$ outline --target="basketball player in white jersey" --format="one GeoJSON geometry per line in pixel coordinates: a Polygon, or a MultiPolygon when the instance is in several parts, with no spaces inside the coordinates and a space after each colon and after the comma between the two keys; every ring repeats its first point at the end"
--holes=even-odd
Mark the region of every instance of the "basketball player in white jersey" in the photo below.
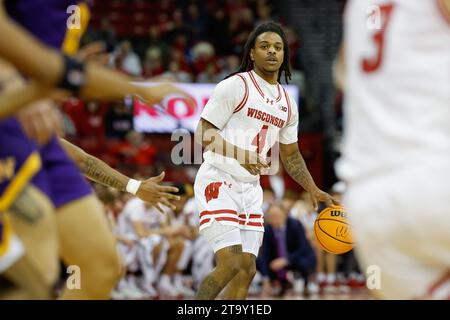
{"type": "Polygon", "coordinates": [[[345,15],[344,52],[341,68],[345,72],[338,77],[345,86],[345,115],[342,157],[337,164],[338,175],[349,184],[343,200],[350,215],[357,245],[355,249],[362,264],[381,272],[376,292],[380,298],[396,299],[417,298],[449,299],[450,295],[450,190],[447,185],[450,178],[450,0],[425,0],[421,1],[399,0],[359,0],[348,2],[345,15]]]}
{"type": "Polygon", "coordinates": [[[238,72],[219,83],[202,113],[195,137],[205,146],[204,161],[197,174],[194,188],[196,200],[200,211],[200,232],[208,241],[215,251],[216,267],[202,282],[197,293],[197,299],[214,299],[226,285],[224,299],[246,299],[249,286],[256,272],[255,260],[263,237],[262,189],[259,183],[259,174],[269,167],[264,157],[275,142],[280,141],[280,154],[286,170],[302,187],[310,193],[315,206],[321,200],[332,206],[332,197],[318,188],[312,178],[299,151],[297,142],[298,132],[298,112],[296,103],[278,83],[284,70],[287,82],[290,75],[288,46],[285,35],[280,26],[272,21],[260,25],[252,32],[245,46],[243,62],[238,72]]]}

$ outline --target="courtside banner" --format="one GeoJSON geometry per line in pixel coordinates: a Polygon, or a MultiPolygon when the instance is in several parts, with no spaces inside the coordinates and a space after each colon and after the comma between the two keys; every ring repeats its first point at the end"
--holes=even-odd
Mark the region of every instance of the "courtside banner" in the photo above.
{"type": "MultiPolygon", "coordinates": [[[[183,98],[179,96],[168,96],[161,104],[150,106],[141,101],[137,97],[127,98],[126,102],[133,105],[134,111],[134,130],[149,133],[172,133],[175,129],[182,128],[186,129],[191,132],[194,132],[200,117],[201,112],[212,94],[216,84],[197,84],[199,83],[186,84],[177,83],[175,84],[195,98],[196,104],[194,108],[188,106],[183,98]]],[[[283,85],[289,94],[298,104],[299,94],[299,90],[297,86],[293,85],[283,85]]],[[[144,86],[153,86],[157,84],[153,82],[140,82],[136,84],[144,86]]]]}

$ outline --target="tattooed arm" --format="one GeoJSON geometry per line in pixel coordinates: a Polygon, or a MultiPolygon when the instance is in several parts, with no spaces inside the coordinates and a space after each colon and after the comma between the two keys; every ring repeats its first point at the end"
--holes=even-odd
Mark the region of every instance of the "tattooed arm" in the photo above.
{"type": "Polygon", "coordinates": [[[310,173],[307,168],[306,164],[301,154],[297,143],[293,143],[291,144],[280,144],[280,156],[283,163],[285,169],[291,177],[311,195],[311,199],[316,210],[318,207],[318,202],[325,202],[328,206],[332,206],[334,202],[335,205],[339,203],[328,194],[319,189],[316,185],[310,173]]]}
{"type": "MultiPolygon", "coordinates": [[[[126,191],[127,184],[130,178],[122,174],[105,163],[101,160],[87,153],[80,148],[72,144],[64,139],[60,138],[61,144],[69,156],[77,165],[83,174],[90,179],[100,184],[122,191],[126,191]]],[[[159,176],[150,178],[142,182],[136,194],[141,199],[153,205],[162,213],[165,213],[159,205],[159,204],[163,204],[175,210],[175,206],[168,200],[179,200],[180,197],[172,194],[169,192],[178,192],[178,189],[174,187],[162,186],[159,184],[163,179],[165,174],[163,171],[159,176]]]]}

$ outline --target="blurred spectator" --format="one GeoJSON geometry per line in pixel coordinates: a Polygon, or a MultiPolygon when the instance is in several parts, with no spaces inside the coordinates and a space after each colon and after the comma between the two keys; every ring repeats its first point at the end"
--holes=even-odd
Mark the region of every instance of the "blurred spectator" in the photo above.
{"type": "Polygon", "coordinates": [[[89,26],[87,31],[85,35],[83,36],[82,41],[82,46],[88,43],[96,41],[101,41],[105,43],[106,49],[110,53],[116,45],[117,40],[116,39],[114,28],[110,22],[107,18],[103,17],[100,21],[100,29],[94,30],[89,26]]]}
{"type": "Polygon", "coordinates": [[[145,78],[149,78],[157,76],[163,74],[165,69],[163,64],[162,53],[161,49],[157,47],[149,47],[146,52],[145,55],[143,67],[143,75],[145,78]]]}
{"type": "Polygon", "coordinates": [[[203,41],[198,43],[193,47],[191,51],[191,55],[193,60],[193,64],[194,72],[198,74],[206,70],[208,64],[215,63],[215,53],[214,48],[209,42],[203,41]]]}
{"type": "Polygon", "coordinates": [[[175,61],[171,61],[169,64],[169,70],[162,75],[172,77],[178,82],[181,82],[188,83],[193,81],[193,78],[191,74],[187,72],[180,69],[180,67],[179,62],[175,61]]]}
{"type": "Polygon", "coordinates": [[[202,1],[195,1],[197,2],[192,2],[188,4],[185,16],[186,25],[191,32],[194,38],[198,39],[202,39],[204,35],[205,24],[204,23],[205,19],[203,15],[200,10],[204,7],[200,2],[202,1]]]}
{"type": "Polygon", "coordinates": [[[218,7],[219,8],[214,8],[208,24],[206,38],[207,36],[208,41],[212,43],[216,49],[218,55],[224,55],[232,53],[232,49],[230,45],[231,40],[229,30],[229,19],[226,12],[224,8],[218,7]]]}
{"type": "Polygon", "coordinates": [[[197,82],[202,83],[215,83],[219,82],[217,78],[216,66],[211,62],[207,64],[206,69],[199,74],[198,74],[196,83],[197,82]]]}
{"type": "Polygon", "coordinates": [[[273,295],[271,282],[277,281],[281,286],[281,296],[288,287],[288,271],[294,271],[299,272],[306,284],[309,277],[313,272],[316,266],[316,258],[314,252],[307,239],[302,225],[299,221],[288,216],[287,212],[282,205],[278,203],[273,203],[268,211],[263,242],[260,255],[258,258],[258,265],[263,278],[263,283],[262,296],[266,297],[273,295]]]}
{"type": "Polygon", "coordinates": [[[235,10],[239,10],[232,13],[231,18],[229,26],[231,35],[231,42],[233,46],[233,51],[237,54],[241,54],[244,46],[254,26],[254,16],[252,11],[248,6],[244,6],[240,9],[233,9],[235,10]]]}
{"type": "Polygon", "coordinates": [[[85,109],[83,113],[83,121],[80,127],[79,134],[79,138],[88,138],[90,137],[96,139],[100,143],[104,143],[105,133],[105,125],[104,118],[107,111],[106,106],[95,101],[90,101],[85,103],[85,109]]]}
{"type": "Polygon", "coordinates": [[[272,20],[271,14],[273,9],[271,5],[268,4],[264,1],[257,1],[257,5],[256,9],[257,13],[257,18],[255,23],[256,25],[272,20]]]}
{"type": "Polygon", "coordinates": [[[140,60],[138,55],[134,52],[130,41],[122,41],[119,48],[118,52],[116,54],[116,64],[118,69],[122,70],[127,73],[134,76],[140,76],[142,73],[142,68],[140,60]]]}
{"type": "Polygon", "coordinates": [[[122,163],[128,166],[150,166],[154,164],[154,159],[157,152],[156,148],[152,145],[148,139],[144,139],[144,137],[142,133],[132,130],[126,134],[126,140],[121,141],[115,144],[110,147],[110,151],[118,157],[119,157],[122,163]]]}
{"type": "Polygon", "coordinates": [[[87,152],[101,158],[105,150],[105,117],[107,110],[107,105],[92,101],[85,102],[84,108],[79,112],[83,120],[78,126],[79,127],[77,136],[79,139],[79,146],[87,152]]]}
{"type": "Polygon", "coordinates": [[[131,108],[125,105],[124,101],[118,101],[111,104],[107,112],[105,117],[106,129],[106,134],[108,138],[116,138],[120,139],[124,138],[127,133],[133,128],[133,114],[131,108]]]}
{"type": "Polygon", "coordinates": [[[216,75],[216,82],[220,82],[221,81],[231,74],[237,71],[240,65],[240,60],[238,56],[236,55],[229,55],[223,59],[224,63],[224,65],[221,72],[220,73],[216,75]]]}

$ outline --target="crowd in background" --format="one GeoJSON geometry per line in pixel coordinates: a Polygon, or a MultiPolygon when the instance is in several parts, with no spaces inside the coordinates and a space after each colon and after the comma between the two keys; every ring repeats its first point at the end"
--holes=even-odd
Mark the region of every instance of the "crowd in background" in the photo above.
{"type": "MultiPolygon", "coordinates": [[[[121,281],[113,293],[113,299],[157,299],[192,298],[201,281],[214,267],[214,253],[204,238],[198,234],[199,214],[193,195],[192,185],[174,183],[180,190],[181,201],[176,202],[176,211],[165,207],[164,215],[129,194],[125,194],[95,184],[96,191],[104,205],[118,242],[118,250],[121,255],[125,272],[121,281]]],[[[326,252],[320,248],[315,239],[313,228],[317,213],[313,208],[306,193],[294,195],[286,193],[280,199],[272,189],[265,187],[263,205],[265,224],[265,234],[257,262],[257,272],[249,293],[251,297],[269,298],[298,295],[313,297],[319,294],[347,294],[365,287],[365,279],[352,252],[337,256],[326,252]],[[286,264],[279,265],[281,260],[286,260],[286,264]],[[277,235],[284,231],[282,238],[277,235]]],[[[341,183],[336,183],[331,191],[338,198],[346,187],[341,183]]]]}

